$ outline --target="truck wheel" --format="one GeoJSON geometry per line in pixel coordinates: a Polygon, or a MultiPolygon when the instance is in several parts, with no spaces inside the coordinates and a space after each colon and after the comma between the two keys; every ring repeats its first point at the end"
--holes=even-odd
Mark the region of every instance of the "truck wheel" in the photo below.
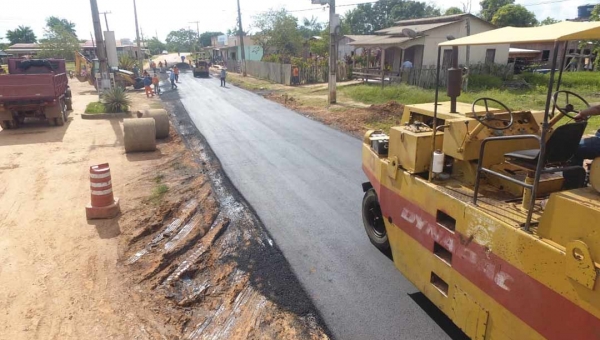
{"type": "Polygon", "coordinates": [[[9,121],[0,121],[0,127],[4,130],[8,130],[10,128],[9,121]]]}
{"type": "Polygon", "coordinates": [[[60,100],[59,103],[61,111],[61,114],[53,119],[54,121],[55,126],[63,126],[65,122],[66,110],[66,105],[65,105],[63,100],[60,100]]]}
{"type": "Polygon", "coordinates": [[[362,204],[362,214],[364,227],[371,243],[377,248],[382,251],[387,251],[390,247],[383,216],[381,210],[375,190],[371,188],[365,193],[362,204]]]}
{"type": "Polygon", "coordinates": [[[73,111],[72,106],[72,100],[73,99],[69,98],[65,100],[67,110],[73,111]]]}
{"type": "Polygon", "coordinates": [[[64,124],[64,118],[61,114],[61,116],[54,118],[54,122],[55,126],[63,126],[64,124]]]}

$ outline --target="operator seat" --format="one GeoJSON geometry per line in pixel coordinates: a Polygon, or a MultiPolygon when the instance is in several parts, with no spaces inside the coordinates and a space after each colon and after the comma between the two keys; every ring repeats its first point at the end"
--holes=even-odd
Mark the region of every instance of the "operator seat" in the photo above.
{"type": "MultiPolygon", "coordinates": [[[[544,163],[544,169],[570,165],[569,161],[575,154],[579,146],[580,141],[587,125],[585,121],[566,124],[556,128],[546,143],[546,148],[544,163]]],[[[540,153],[540,149],[528,149],[507,153],[504,155],[506,162],[528,170],[528,176],[532,176],[536,169],[540,153]]],[[[562,172],[565,179],[564,189],[569,189],[583,186],[585,179],[585,171],[582,166],[581,168],[562,172]]]]}

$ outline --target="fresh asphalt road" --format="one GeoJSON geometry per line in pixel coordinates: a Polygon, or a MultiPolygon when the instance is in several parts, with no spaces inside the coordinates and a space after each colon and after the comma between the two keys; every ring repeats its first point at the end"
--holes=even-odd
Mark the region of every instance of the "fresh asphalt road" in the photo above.
{"type": "Polygon", "coordinates": [[[226,88],[220,87],[219,79],[195,79],[187,72],[181,74],[178,92],[182,102],[194,123],[210,145],[231,181],[255,210],[319,310],[328,328],[336,339],[447,339],[448,335],[429,314],[414,301],[418,291],[395,268],[390,260],[369,243],[362,224],[361,205],[363,193],[360,185],[367,180],[361,169],[361,141],[301,115],[255,94],[230,85],[226,88]]]}

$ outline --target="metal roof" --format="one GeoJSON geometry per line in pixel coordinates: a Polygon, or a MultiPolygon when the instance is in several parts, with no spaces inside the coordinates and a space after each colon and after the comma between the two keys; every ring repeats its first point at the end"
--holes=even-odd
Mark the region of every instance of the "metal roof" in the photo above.
{"type": "Polygon", "coordinates": [[[517,27],[506,27],[477,34],[453,40],[440,43],[439,46],[454,46],[510,44],[540,42],[568,41],[573,40],[593,40],[600,39],[600,22],[571,22],[566,21],[558,23],[544,26],[523,28],[517,27]]]}
{"type": "Polygon", "coordinates": [[[371,36],[367,38],[357,40],[349,43],[349,45],[360,47],[373,46],[398,45],[413,39],[406,37],[394,37],[385,35],[387,36],[371,36]]]}
{"type": "Polygon", "coordinates": [[[412,25],[430,23],[435,23],[453,21],[458,21],[466,16],[476,17],[470,14],[461,13],[461,14],[450,15],[433,17],[420,18],[412,19],[407,19],[394,22],[399,25],[412,25]]]}
{"type": "Polygon", "coordinates": [[[400,35],[404,36],[402,32],[405,29],[410,29],[414,31],[418,34],[440,27],[452,24],[459,21],[449,21],[447,22],[435,23],[423,24],[417,25],[419,24],[412,24],[399,26],[395,26],[377,31],[375,33],[379,34],[396,35],[400,35]]]}

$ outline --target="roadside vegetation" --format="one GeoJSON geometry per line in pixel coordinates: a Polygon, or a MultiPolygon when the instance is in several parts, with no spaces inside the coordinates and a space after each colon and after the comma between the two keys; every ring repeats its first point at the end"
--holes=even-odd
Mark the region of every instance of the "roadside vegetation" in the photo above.
{"type": "Polygon", "coordinates": [[[106,110],[103,103],[99,102],[91,102],[86,106],[85,113],[90,114],[95,114],[104,113],[107,111],[106,110]]]}
{"type": "MultiPolygon", "coordinates": [[[[462,93],[458,100],[462,102],[471,103],[477,99],[483,97],[493,98],[503,103],[513,110],[544,110],[546,102],[548,75],[528,73],[514,77],[518,80],[522,79],[530,85],[529,89],[512,89],[504,87],[500,79],[490,76],[483,77],[487,82],[480,81],[470,82],[470,90],[462,93]]],[[[391,101],[395,101],[403,105],[434,102],[436,92],[432,89],[425,89],[404,84],[388,86],[382,90],[380,85],[371,84],[344,87],[339,91],[346,95],[353,100],[367,104],[383,104],[391,101]]],[[[563,74],[561,89],[574,92],[582,96],[591,104],[600,101],[600,75],[595,72],[569,72],[563,74]]],[[[600,117],[594,117],[588,121],[587,133],[592,133],[600,127],[600,117]]],[[[446,96],[445,88],[440,88],[439,101],[447,101],[451,99],[446,96]]],[[[377,120],[372,123],[379,128],[389,128],[393,122],[388,126],[377,120]]]]}

